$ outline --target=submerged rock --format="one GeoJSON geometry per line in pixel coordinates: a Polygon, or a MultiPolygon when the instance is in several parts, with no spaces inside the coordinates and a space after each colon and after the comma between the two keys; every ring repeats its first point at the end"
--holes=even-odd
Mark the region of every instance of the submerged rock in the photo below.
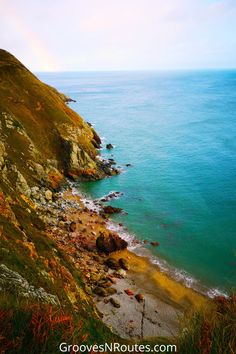
{"type": "Polygon", "coordinates": [[[149,243],[151,244],[151,245],[155,247],[159,246],[159,242],[155,241],[153,241],[149,243]]]}

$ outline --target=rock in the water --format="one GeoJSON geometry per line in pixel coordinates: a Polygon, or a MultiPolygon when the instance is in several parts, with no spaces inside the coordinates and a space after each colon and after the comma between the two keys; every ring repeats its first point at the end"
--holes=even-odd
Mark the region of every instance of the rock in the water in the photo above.
{"type": "Polygon", "coordinates": [[[76,224],[74,221],[70,223],[69,228],[69,229],[71,232],[75,232],[76,230],[76,224]]]}
{"type": "Polygon", "coordinates": [[[144,295],[139,293],[140,294],[136,294],[135,297],[138,302],[143,302],[144,300],[144,295]]]}
{"type": "Polygon", "coordinates": [[[103,213],[106,214],[110,214],[108,215],[118,213],[122,212],[122,208],[115,207],[108,205],[109,206],[104,206],[103,209],[103,213]]]}
{"type": "Polygon", "coordinates": [[[155,241],[153,241],[149,243],[151,244],[151,245],[155,247],[159,246],[159,242],[155,241]]]}
{"type": "Polygon", "coordinates": [[[129,265],[126,259],[122,258],[120,258],[119,261],[119,263],[122,269],[127,270],[129,270],[129,265]]]}
{"type": "Polygon", "coordinates": [[[106,265],[110,268],[116,270],[118,270],[120,267],[119,263],[116,259],[112,258],[108,258],[106,261],[106,265]]]}
{"type": "Polygon", "coordinates": [[[45,193],[45,198],[47,201],[51,201],[52,199],[53,194],[52,193],[50,190],[46,190],[45,193]]]}
{"type": "Polygon", "coordinates": [[[119,308],[120,308],[120,304],[119,301],[113,298],[112,299],[111,297],[110,302],[114,307],[119,308]]]}
{"type": "Polygon", "coordinates": [[[106,149],[110,150],[113,149],[113,145],[110,143],[109,143],[106,145],[106,149]]]}

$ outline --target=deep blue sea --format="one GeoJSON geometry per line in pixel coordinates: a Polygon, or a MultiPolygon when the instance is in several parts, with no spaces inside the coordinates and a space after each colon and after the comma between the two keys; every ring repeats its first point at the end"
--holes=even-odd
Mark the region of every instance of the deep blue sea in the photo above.
{"type": "Polygon", "coordinates": [[[86,121],[91,122],[106,144],[111,142],[115,147],[110,151],[102,150],[101,154],[114,158],[124,171],[118,176],[95,182],[85,183],[80,187],[88,196],[94,198],[101,197],[111,191],[120,191],[125,194],[119,199],[111,202],[113,205],[124,209],[128,214],[117,216],[115,220],[121,222],[140,240],[157,240],[161,245],[157,248],[149,246],[153,261],[159,263],[174,276],[192,286],[203,286],[229,292],[236,284],[236,71],[211,71],[148,72],[108,72],[42,73],[38,75],[41,79],[78,101],[70,104],[71,108],[80,113],[86,121]],[[126,163],[131,163],[133,167],[125,167],[126,163]]]}

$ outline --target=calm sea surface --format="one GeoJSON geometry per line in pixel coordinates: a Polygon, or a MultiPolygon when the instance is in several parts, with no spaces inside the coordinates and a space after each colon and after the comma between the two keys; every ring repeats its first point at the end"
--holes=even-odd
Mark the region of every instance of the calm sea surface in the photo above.
{"type": "Polygon", "coordinates": [[[161,245],[157,248],[150,248],[154,261],[161,258],[163,267],[170,267],[172,274],[179,279],[184,278],[189,285],[199,283],[208,287],[228,291],[236,286],[236,71],[197,71],[193,72],[110,72],[66,73],[42,73],[38,75],[41,79],[78,101],[70,104],[71,108],[79,112],[85,120],[93,123],[98,133],[105,139],[104,143],[111,143],[116,147],[110,151],[102,150],[102,154],[115,159],[125,172],[115,177],[96,182],[85,183],[81,187],[86,194],[93,198],[101,197],[111,191],[121,191],[125,194],[118,200],[112,201],[112,205],[124,208],[128,215],[118,215],[115,219],[128,227],[129,232],[141,240],[157,240],[161,245]],[[125,163],[132,163],[132,167],[125,167],[125,163]]]}

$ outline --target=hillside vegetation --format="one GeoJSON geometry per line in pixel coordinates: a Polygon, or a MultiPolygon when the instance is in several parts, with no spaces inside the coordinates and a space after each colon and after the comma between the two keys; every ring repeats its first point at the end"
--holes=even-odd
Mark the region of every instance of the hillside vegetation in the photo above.
{"type": "Polygon", "coordinates": [[[53,213],[53,199],[60,187],[66,182],[66,178],[94,180],[117,173],[115,169],[97,159],[97,150],[101,142],[97,134],[78,114],[71,110],[65,102],[66,97],[40,81],[13,56],[4,50],[0,50],[0,318],[1,324],[0,353],[54,353],[61,340],[66,338],[71,340],[75,337],[82,342],[88,337],[91,342],[115,337],[103,324],[99,318],[90,296],[85,292],[82,274],[71,262],[68,255],[61,249],[47,231],[47,219],[43,218],[42,210],[36,207],[31,198],[42,198],[37,202],[41,203],[44,214],[53,213]]]}

